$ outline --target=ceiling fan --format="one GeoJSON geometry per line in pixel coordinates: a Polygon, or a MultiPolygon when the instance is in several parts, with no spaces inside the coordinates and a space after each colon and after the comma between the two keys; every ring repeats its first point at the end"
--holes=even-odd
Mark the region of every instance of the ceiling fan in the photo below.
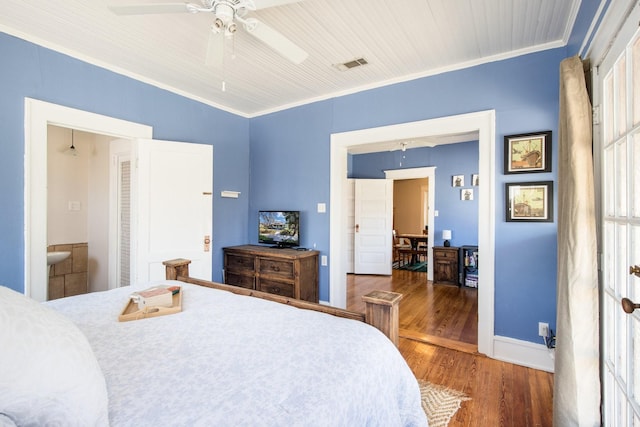
{"type": "Polygon", "coordinates": [[[238,28],[238,24],[242,25],[246,32],[264,43],[284,57],[295,64],[301,64],[309,54],[279,32],[260,21],[254,18],[246,17],[249,12],[296,2],[301,0],[200,0],[201,4],[193,3],[163,3],[109,6],[110,10],[118,15],[135,15],[173,13],[212,13],[215,18],[211,27],[207,51],[206,64],[210,66],[221,65],[224,55],[224,38],[232,37],[238,28]]]}

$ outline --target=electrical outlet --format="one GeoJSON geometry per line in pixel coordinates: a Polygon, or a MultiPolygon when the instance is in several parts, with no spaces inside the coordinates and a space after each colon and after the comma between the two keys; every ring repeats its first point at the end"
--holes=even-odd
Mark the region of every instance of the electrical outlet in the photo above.
{"type": "Polygon", "coordinates": [[[539,336],[544,337],[548,337],[549,335],[549,324],[544,322],[539,322],[538,326],[539,330],[539,336]]]}

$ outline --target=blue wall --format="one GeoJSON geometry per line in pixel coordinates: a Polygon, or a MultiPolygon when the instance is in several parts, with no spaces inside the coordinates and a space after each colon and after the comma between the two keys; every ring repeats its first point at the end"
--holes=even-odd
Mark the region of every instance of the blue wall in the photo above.
{"type": "Polygon", "coordinates": [[[214,145],[213,225],[213,265],[214,279],[221,280],[222,260],[222,246],[247,242],[249,178],[247,171],[249,166],[249,120],[222,111],[49,50],[0,32],[0,57],[3,65],[0,69],[0,143],[3,153],[0,157],[0,218],[0,284],[19,291],[24,291],[24,98],[28,97],[83,110],[153,126],[155,139],[177,140],[214,145]],[[240,199],[220,199],[219,194],[221,189],[231,189],[243,192],[240,199]]]}
{"type": "Polygon", "coordinates": [[[404,152],[399,150],[357,155],[353,155],[349,174],[350,178],[385,178],[384,170],[412,168],[435,166],[435,204],[432,208],[438,211],[439,215],[434,218],[434,246],[443,245],[442,229],[452,230],[451,245],[457,246],[478,244],[478,187],[473,187],[471,181],[471,174],[477,174],[479,169],[478,157],[479,141],[466,142],[429,148],[421,148],[409,149],[404,152]],[[464,189],[474,189],[474,198],[470,201],[463,201],[460,197],[461,187],[452,187],[452,179],[453,175],[464,175],[464,189]]]}
{"type": "MultiPolygon", "coordinates": [[[[251,176],[250,229],[255,227],[255,213],[260,208],[288,206],[293,197],[300,209],[307,211],[306,222],[310,235],[302,238],[305,246],[316,242],[324,253],[328,250],[329,215],[315,213],[315,203],[328,200],[330,165],[330,134],[335,133],[492,109],[496,110],[496,233],[495,334],[539,343],[537,324],[541,321],[549,322],[554,329],[556,300],[556,223],[506,223],[504,213],[504,183],[532,180],[555,180],[557,168],[558,76],[559,62],[566,57],[565,49],[555,49],[384,87],[267,115],[251,120],[251,176]],[[503,136],[550,129],[553,133],[553,168],[551,173],[506,176],[502,174],[503,136]],[[303,153],[294,160],[294,180],[289,169],[265,164],[265,156],[275,160],[278,152],[282,156],[289,152],[303,153]]],[[[321,268],[320,299],[328,300],[329,283],[326,268],[321,268]]],[[[444,162],[438,168],[448,168],[444,162]]]]}
{"type": "MultiPolygon", "coordinates": [[[[250,177],[251,197],[249,205],[249,243],[257,243],[257,211],[262,210],[297,210],[301,211],[300,224],[301,246],[315,249],[328,256],[329,244],[329,176],[328,171],[330,160],[328,148],[330,135],[332,103],[328,101],[312,104],[252,119],[251,124],[251,152],[250,177]],[[317,213],[317,203],[326,203],[328,213],[317,213]]],[[[321,266],[319,274],[320,287],[319,298],[323,301],[329,301],[329,274],[327,266],[321,266]]]]}

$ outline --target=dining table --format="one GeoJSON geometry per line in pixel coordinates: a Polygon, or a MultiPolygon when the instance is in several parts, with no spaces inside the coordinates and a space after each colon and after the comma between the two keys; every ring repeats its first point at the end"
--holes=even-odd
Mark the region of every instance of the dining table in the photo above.
{"type": "MultiPolygon", "coordinates": [[[[428,243],[428,235],[420,233],[421,234],[407,233],[399,233],[396,237],[400,239],[404,238],[410,241],[412,252],[411,263],[414,264],[417,262],[418,256],[418,247],[421,242],[428,243]]],[[[426,256],[427,249],[424,250],[426,256]]]]}

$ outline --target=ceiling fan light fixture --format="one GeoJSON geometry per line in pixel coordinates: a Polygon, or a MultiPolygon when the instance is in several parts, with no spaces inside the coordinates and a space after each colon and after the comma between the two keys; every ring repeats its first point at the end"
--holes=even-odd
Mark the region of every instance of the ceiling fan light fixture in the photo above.
{"type": "Polygon", "coordinates": [[[217,33],[218,33],[224,28],[224,24],[221,19],[216,18],[211,26],[211,28],[212,32],[217,33]]]}
{"type": "Polygon", "coordinates": [[[287,59],[295,64],[300,64],[308,57],[308,53],[285,36],[268,25],[253,18],[244,19],[248,12],[297,2],[302,0],[261,0],[261,5],[257,7],[254,0],[200,0],[200,4],[192,3],[169,3],[116,6],[109,6],[110,11],[118,15],[137,15],[167,13],[201,12],[214,14],[215,19],[211,27],[205,62],[206,66],[214,66],[221,63],[219,57],[224,48],[223,43],[216,43],[216,39],[223,41],[223,37],[215,37],[224,30],[223,35],[230,38],[237,30],[237,23],[243,24],[248,33],[287,59]]]}
{"type": "Polygon", "coordinates": [[[226,3],[216,3],[214,11],[214,15],[215,15],[217,19],[221,20],[225,26],[230,24],[233,20],[235,15],[235,11],[233,7],[226,3]]]}

